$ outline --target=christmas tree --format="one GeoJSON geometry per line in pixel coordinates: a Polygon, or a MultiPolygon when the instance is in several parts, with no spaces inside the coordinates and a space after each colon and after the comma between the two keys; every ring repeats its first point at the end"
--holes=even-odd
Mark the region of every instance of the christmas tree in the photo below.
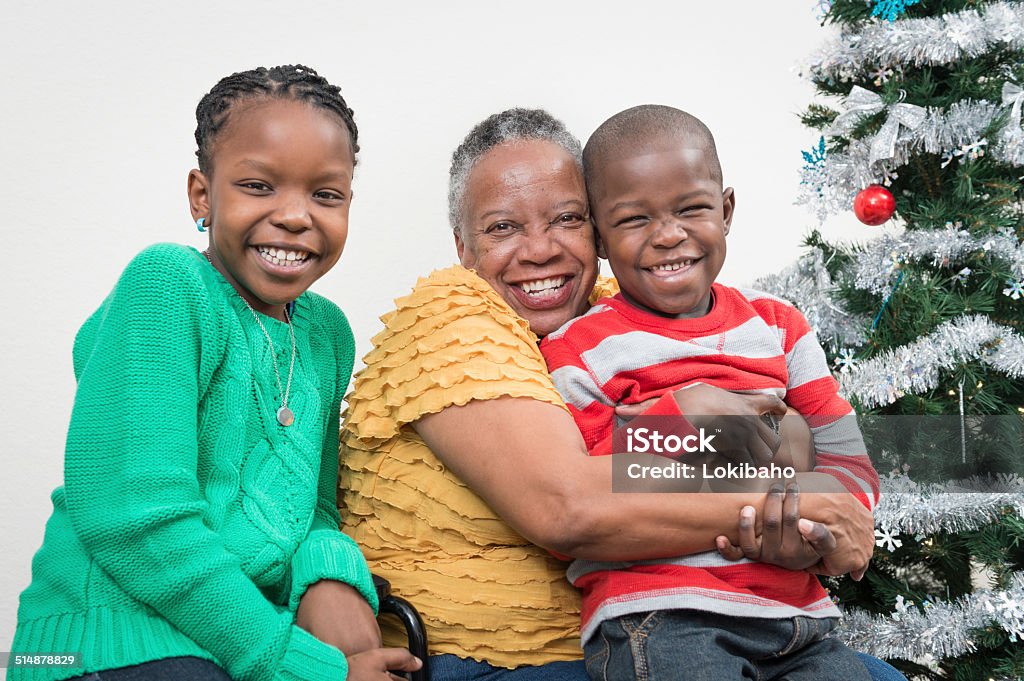
{"type": "Polygon", "coordinates": [[[881,231],[866,228],[863,244],[833,244],[814,231],[807,239],[808,252],[796,265],[757,284],[799,305],[813,325],[831,357],[844,394],[859,412],[869,450],[883,479],[883,498],[875,514],[877,545],[872,565],[864,581],[832,580],[828,587],[847,615],[842,634],[853,647],[887,659],[914,679],[1024,679],[1024,334],[1024,131],[1021,126],[1024,76],[1024,3],[971,0],[821,0],[823,22],[836,25],[839,33],[812,56],[806,72],[820,95],[801,117],[821,135],[804,157],[800,199],[822,218],[853,210],[865,225],[889,224],[881,231]]]}

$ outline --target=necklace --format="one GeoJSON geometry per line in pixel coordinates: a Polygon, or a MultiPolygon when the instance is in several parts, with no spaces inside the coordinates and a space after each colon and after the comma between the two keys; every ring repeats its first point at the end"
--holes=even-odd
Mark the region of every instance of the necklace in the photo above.
{"type": "MultiPolygon", "coordinates": [[[[294,414],[288,406],[296,352],[296,346],[291,314],[287,305],[284,312],[290,335],[291,345],[291,354],[287,382],[283,390],[276,355],[276,351],[271,337],[260,319],[258,314],[244,297],[240,296],[266,338],[270,347],[279,395],[283,395],[281,407],[276,411],[276,417],[281,426],[287,427],[293,424],[295,419],[294,414]]],[[[211,265],[213,264],[207,251],[203,251],[203,254],[211,265]]]]}

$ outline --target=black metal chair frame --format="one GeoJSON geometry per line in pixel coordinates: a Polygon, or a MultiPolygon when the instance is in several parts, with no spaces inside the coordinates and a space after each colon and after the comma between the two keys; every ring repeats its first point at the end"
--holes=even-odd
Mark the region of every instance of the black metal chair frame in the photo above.
{"type": "Polygon", "coordinates": [[[373,579],[379,601],[379,614],[392,614],[398,617],[407,632],[408,642],[408,649],[424,663],[421,669],[408,675],[411,681],[430,681],[427,639],[423,622],[414,606],[406,600],[391,593],[391,584],[385,579],[373,574],[373,579]]]}

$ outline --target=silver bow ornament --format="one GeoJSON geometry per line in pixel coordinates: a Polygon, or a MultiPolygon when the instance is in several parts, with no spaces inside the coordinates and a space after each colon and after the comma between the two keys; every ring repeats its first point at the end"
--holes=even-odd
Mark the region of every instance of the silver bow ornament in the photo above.
{"type": "Polygon", "coordinates": [[[1019,128],[1021,124],[1022,105],[1024,105],[1024,90],[1017,84],[1008,81],[1003,83],[1002,94],[1002,106],[1011,106],[1011,116],[1008,125],[1014,128],[1019,128]]]}
{"type": "Polygon", "coordinates": [[[1024,132],[1021,128],[1022,105],[1024,105],[1024,90],[1017,84],[1008,81],[1003,83],[1002,94],[1002,106],[1011,106],[1009,119],[1000,134],[1001,144],[1005,158],[1008,162],[1016,166],[1024,165],[1024,132]]]}
{"type": "Polygon", "coordinates": [[[901,127],[914,130],[922,124],[927,112],[923,107],[902,103],[886,106],[880,95],[855,85],[844,101],[846,110],[837,117],[828,131],[832,135],[843,135],[853,129],[862,118],[887,110],[889,115],[881,129],[870,142],[869,162],[873,163],[880,160],[889,159],[894,156],[901,127]]]}

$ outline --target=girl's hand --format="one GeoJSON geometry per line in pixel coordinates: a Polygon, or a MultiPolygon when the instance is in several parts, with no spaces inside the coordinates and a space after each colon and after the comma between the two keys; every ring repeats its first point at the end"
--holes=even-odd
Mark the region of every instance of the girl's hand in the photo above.
{"type": "Polygon", "coordinates": [[[406,648],[378,648],[347,657],[349,668],[347,677],[348,681],[404,681],[401,677],[389,672],[413,672],[419,670],[423,662],[411,654],[406,648]]]}
{"type": "Polygon", "coordinates": [[[296,624],[320,640],[341,650],[347,657],[370,650],[382,648],[381,634],[372,609],[360,593],[350,585],[332,580],[322,580],[310,586],[300,600],[296,615],[296,624]]]}
{"type": "Polygon", "coordinates": [[[836,550],[837,541],[825,525],[799,518],[799,485],[789,482],[784,491],[780,483],[774,483],[765,500],[761,537],[756,534],[756,510],[749,505],[741,510],[739,524],[739,547],[733,546],[725,536],[719,536],[715,543],[721,555],[729,560],[738,560],[743,557],[775,565],[792,570],[804,570],[817,565],[824,557],[836,550]]]}

